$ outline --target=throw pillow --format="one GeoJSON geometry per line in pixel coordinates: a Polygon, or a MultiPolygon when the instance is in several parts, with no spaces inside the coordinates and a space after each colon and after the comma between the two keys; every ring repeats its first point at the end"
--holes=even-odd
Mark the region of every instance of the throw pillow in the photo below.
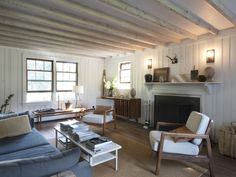
{"type": "MultiPolygon", "coordinates": [[[[169,132],[176,133],[181,133],[190,134],[194,134],[194,132],[193,132],[186,127],[187,126],[184,126],[180,127],[169,132]]],[[[192,140],[193,138],[178,137],[173,137],[174,141],[177,142],[187,142],[192,140]]]]}
{"type": "Polygon", "coordinates": [[[31,127],[30,125],[28,116],[24,115],[23,116],[19,116],[11,118],[0,120],[0,139],[3,138],[7,137],[11,137],[20,135],[25,134],[31,132],[31,127]]]}
{"type": "Polygon", "coordinates": [[[28,115],[31,126],[32,129],[34,126],[34,118],[31,118],[29,112],[30,111],[24,111],[26,112],[14,113],[0,114],[0,120],[3,119],[5,119],[15,117],[24,115],[28,115]]]}
{"type": "Polygon", "coordinates": [[[96,111],[95,109],[94,114],[104,114],[105,112],[106,111],[111,109],[111,106],[109,106],[97,105],[96,107],[96,111]]]}

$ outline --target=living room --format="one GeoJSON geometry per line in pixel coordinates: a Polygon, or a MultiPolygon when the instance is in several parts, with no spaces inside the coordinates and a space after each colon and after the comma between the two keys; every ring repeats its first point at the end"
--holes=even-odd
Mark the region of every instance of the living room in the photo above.
{"type": "Polygon", "coordinates": [[[31,0],[1,0],[0,5],[0,105],[0,176],[60,176],[84,176],[105,177],[120,176],[124,177],[143,176],[189,176],[193,177],[208,176],[235,176],[236,155],[235,122],[235,91],[236,53],[234,49],[236,45],[236,2],[232,0],[223,1],[217,0],[150,0],[146,1],[138,0],[70,0],[45,0],[41,1],[31,0]],[[69,124],[70,120],[74,131],[78,129],[77,124],[81,124],[97,136],[108,139],[114,146],[108,150],[91,153],[83,144],[61,130],[60,125],[69,124]],[[108,156],[99,162],[95,160],[101,153],[108,156]],[[196,130],[192,128],[194,124],[198,121],[196,130]],[[61,136],[66,141],[59,142],[61,136]],[[175,124],[181,124],[181,130],[175,124]],[[174,130],[170,131],[175,122],[174,130]],[[68,164],[63,169],[63,164],[68,164]]]}

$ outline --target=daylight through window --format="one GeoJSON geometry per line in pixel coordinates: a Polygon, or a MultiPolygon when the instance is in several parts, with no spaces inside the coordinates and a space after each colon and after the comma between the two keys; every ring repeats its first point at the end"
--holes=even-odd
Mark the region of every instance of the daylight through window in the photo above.
{"type": "Polygon", "coordinates": [[[78,74],[77,63],[61,62],[56,62],[56,91],[59,92],[72,91],[73,86],[77,85],[77,76],[78,74]]]}

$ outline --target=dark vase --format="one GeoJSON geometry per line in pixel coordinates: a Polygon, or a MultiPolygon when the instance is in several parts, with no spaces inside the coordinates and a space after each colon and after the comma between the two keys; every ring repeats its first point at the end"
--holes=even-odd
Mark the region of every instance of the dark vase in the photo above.
{"type": "Polygon", "coordinates": [[[145,74],[144,78],[145,76],[145,82],[152,82],[152,75],[150,74],[145,74]]]}
{"type": "Polygon", "coordinates": [[[198,81],[200,82],[204,82],[208,79],[203,75],[199,75],[198,81]]]}
{"type": "Polygon", "coordinates": [[[113,89],[109,89],[108,92],[108,96],[111,97],[113,96],[113,89]]]}

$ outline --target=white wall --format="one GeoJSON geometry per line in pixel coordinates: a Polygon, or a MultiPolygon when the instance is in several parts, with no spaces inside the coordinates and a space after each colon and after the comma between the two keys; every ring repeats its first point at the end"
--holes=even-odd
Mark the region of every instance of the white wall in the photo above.
{"type": "Polygon", "coordinates": [[[101,96],[102,86],[102,74],[104,66],[104,59],[87,59],[74,56],[37,51],[33,51],[14,48],[0,46],[0,106],[9,94],[13,93],[14,95],[11,106],[11,110],[17,112],[27,110],[33,110],[38,109],[43,106],[46,107],[57,107],[57,103],[36,103],[24,103],[23,99],[24,95],[23,84],[23,72],[25,72],[23,68],[23,60],[27,57],[31,57],[38,58],[59,60],[68,61],[74,61],[78,62],[78,66],[79,84],[84,85],[84,93],[81,97],[82,104],[88,107],[95,105],[96,97],[101,96]]]}
{"type": "MultiPolygon", "coordinates": [[[[170,45],[167,47],[161,47],[154,49],[148,49],[142,52],[136,52],[133,56],[121,58],[110,58],[105,60],[105,67],[108,77],[117,77],[117,67],[118,63],[124,60],[131,60],[133,63],[132,86],[137,90],[137,97],[142,98],[142,122],[145,120],[144,107],[143,105],[144,101],[149,99],[153,101],[155,93],[167,93],[190,94],[201,96],[202,106],[202,112],[205,113],[214,120],[214,129],[212,133],[217,133],[218,128],[224,124],[227,124],[232,121],[236,121],[236,46],[236,29],[231,29],[233,30],[224,31],[216,37],[208,36],[203,36],[199,41],[185,41],[176,45],[170,45]],[[206,92],[205,88],[200,86],[148,86],[144,84],[144,76],[148,71],[145,65],[145,59],[153,58],[153,68],[170,67],[171,75],[182,74],[189,74],[194,64],[202,75],[204,70],[207,66],[215,67],[215,72],[214,81],[222,82],[222,84],[212,86],[212,92],[210,93],[206,92]],[[215,48],[216,54],[215,64],[206,64],[206,50],[215,48]],[[176,54],[179,59],[178,64],[171,64],[170,60],[166,58],[166,55],[174,56],[176,54]]],[[[153,104],[152,106],[152,113],[153,111],[153,104]]],[[[153,121],[153,114],[152,119],[153,121]]]]}

